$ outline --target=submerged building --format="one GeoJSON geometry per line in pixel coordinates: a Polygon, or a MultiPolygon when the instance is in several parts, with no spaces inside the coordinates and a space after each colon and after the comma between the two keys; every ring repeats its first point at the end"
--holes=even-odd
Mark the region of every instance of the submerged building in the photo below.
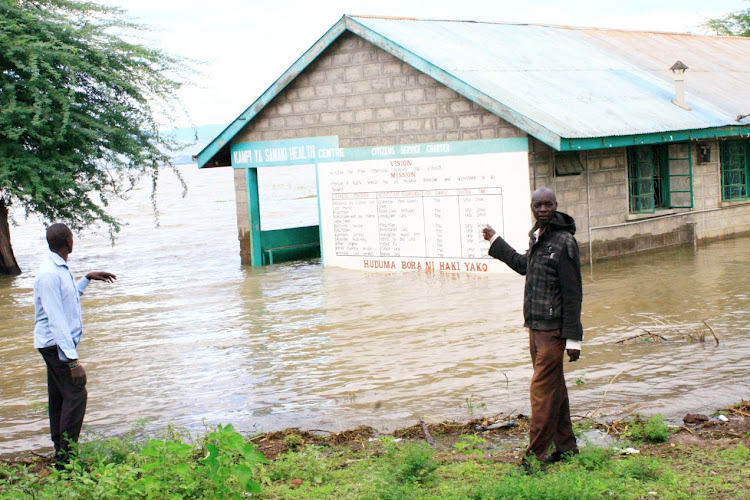
{"type": "MultiPolygon", "coordinates": [[[[300,255],[319,243],[316,227],[276,233],[260,231],[255,167],[249,145],[291,144],[293,157],[271,158],[290,165],[313,160],[305,155],[305,145],[315,144],[329,156],[360,148],[465,143],[466,148],[481,147],[484,141],[512,139],[527,153],[529,189],[547,185],[559,193],[560,209],[575,217],[583,261],[709,240],[750,232],[750,70],[750,38],[741,38],[556,26],[344,16],[196,157],[200,168],[234,166],[240,246],[243,263],[257,265],[274,262],[274,248],[300,255]]],[[[406,151],[426,151],[416,146],[406,151]]]]}

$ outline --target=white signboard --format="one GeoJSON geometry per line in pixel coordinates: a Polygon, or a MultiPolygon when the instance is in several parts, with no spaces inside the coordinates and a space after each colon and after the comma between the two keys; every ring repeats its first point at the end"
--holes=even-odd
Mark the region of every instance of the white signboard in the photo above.
{"type": "MultiPolygon", "coordinates": [[[[531,226],[528,163],[527,151],[511,151],[450,155],[452,142],[441,145],[420,145],[396,146],[383,152],[390,157],[318,164],[318,183],[321,226],[321,243],[324,265],[371,270],[416,270],[440,272],[508,272],[508,266],[487,256],[489,245],[482,237],[482,228],[489,224],[517,250],[524,252],[528,245],[528,232],[531,226]],[[407,147],[409,152],[426,151],[430,147],[441,146],[445,156],[392,157],[407,147]]],[[[387,148],[371,148],[373,156],[387,148]]],[[[499,141],[475,141],[495,144],[499,141]]]]}

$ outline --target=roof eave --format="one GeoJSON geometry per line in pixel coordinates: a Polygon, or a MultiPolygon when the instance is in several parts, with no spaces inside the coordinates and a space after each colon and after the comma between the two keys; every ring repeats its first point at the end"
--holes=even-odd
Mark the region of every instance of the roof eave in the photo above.
{"type": "Polygon", "coordinates": [[[750,125],[731,125],[727,126],[699,129],[668,131],[643,134],[603,137],[573,138],[562,138],[557,151],[577,151],[603,149],[654,144],[661,144],[682,141],[714,139],[743,136],[750,136],[750,125]]]}

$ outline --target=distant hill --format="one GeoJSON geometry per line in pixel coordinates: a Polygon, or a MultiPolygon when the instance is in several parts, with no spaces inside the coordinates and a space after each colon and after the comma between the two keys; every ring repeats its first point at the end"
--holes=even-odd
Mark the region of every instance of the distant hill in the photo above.
{"type": "Polygon", "coordinates": [[[183,128],[179,128],[167,131],[164,133],[173,136],[177,141],[185,144],[184,148],[174,153],[172,160],[175,165],[194,163],[192,156],[197,154],[204,148],[221,132],[225,129],[227,125],[210,124],[198,126],[194,129],[189,127],[183,128]],[[197,134],[197,142],[196,139],[196,132],[197,134]]]}

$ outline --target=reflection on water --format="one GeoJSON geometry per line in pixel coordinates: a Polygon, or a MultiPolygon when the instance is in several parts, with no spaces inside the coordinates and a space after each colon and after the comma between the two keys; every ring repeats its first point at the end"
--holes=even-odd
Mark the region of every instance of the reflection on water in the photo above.
{"type": "MultiPolygon", "coordinates": [[[[199,430],[205,423],[231,423],[246,432],[295,426],[335,431],[361,424],[387,429],[413,424],[419,414],[430,420],[469,418],[471,408],[483,415],[514,411],[528,413],[529,362],[526,332],[521,325],[522,277],[509,274],[481,276],[459,274],[375,273],[321,267],[318,260],[255,269],[239,265],[232,177],[229,168],[199,171],[192,166],[182,168],[191,189],[183,200],[177,183],[167,174],[159,191],[160,227],[155,227],[146,186],[113,210],[128,223],[114,247],[104,234],[87,233],[78,238],[70,261],[76,277],[91,269],[107,269],[119,275],[116,284],[92,283],[83,299],[85,334],[80,351],[89,375],[88,428],[100,432],[122,432],[144,417],[158,427],[169,422],[199,430]]],[[[750,284],[750,245],[746,238],[701,247],[696,255],[689,249],[595,265],[593,273],[585,269],[584,348],[582,360],[567,366],[573,414],[582,415],[599,407],[611,415],[626,411],[663,412],[675,420],[688,411],[710,411],[750,395],[750,284]],[[720,346],[687,343],[615,345],[616,340],[642,332],[636,327],[653,323],[644,313],[688,324],[707,319],[721,338],[720,346]]],[[[15,251],[25,275],[0,280],[0,454],[50,446],[43,406],[46,399],[44,363],[33,347],[33,274],[45,250],[42,224],[25,220],[12,231],[15,251]]]]}

